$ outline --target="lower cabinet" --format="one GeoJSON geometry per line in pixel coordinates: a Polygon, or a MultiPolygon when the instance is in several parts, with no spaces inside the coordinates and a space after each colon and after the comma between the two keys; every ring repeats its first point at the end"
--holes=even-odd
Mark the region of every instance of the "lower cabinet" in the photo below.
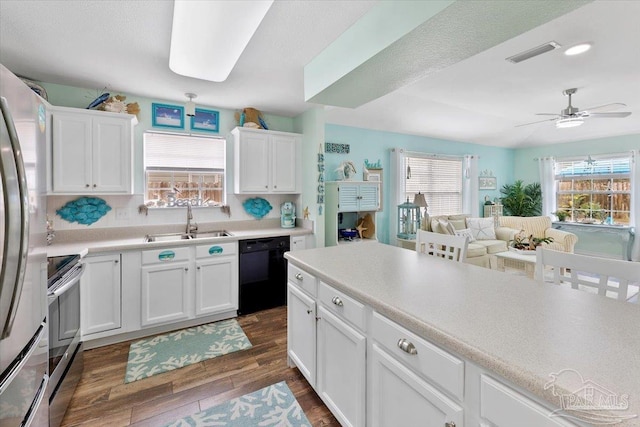
{"type": "Polygon", "coordinates": [[[311,386],[315,387],[316,383],[316,308],[315,301],[296,286],[290,283],[288,284],[287,299],[288,310],[287,313],[287,330],[288,356],[295,364],[311,386]]]}
{"type": "Polygon", "coordinates": [[[122,315],[121,286],[121,254],[111,254],[109,255],[91,256],[84,259],[86,269],[81,282],[81,333],[83,337],[89,335],[121,328],[122,315]]]}
{"type": "Polygon", "coordinates": [[[238,259],[234,244],[225,244],[221,245],[204,245],[196,247],[195,312],[196,317],[231,310],[237,310],[238,306],[238,259]]]}
{"type": "Polygon", "coordinates": [[[170,261],[166,264],[143,266],[141,270],[141,326],[147,326],[175,321],[185,320],[190,317],[189,309],[191,274],[189,270],[189,262],[188,261],[170,261]]]}

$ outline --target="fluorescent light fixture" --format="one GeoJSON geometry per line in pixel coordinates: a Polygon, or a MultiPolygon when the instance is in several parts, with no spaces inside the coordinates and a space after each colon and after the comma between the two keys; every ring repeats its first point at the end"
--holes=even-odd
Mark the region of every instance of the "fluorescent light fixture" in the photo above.
{"type": "Polygon", "coordinates": [[[570,56],[578,55],[583,53],[587,51],[591,48],[591,44],[587,43],[583,43],[571,47],[567,49],[564,53],[565,55],[570,56]]]}
{"type": "Polygon", "coordinates": [[[271,6],[274,0],[262,0],[249,2],[224,0],[208,1],[175,0],[170,52],[169,67],[175,73],[186,76],[216,82],[225,81],[271,6]]]}
{"type": "Polygon", "coordinates": [[[570,118],[565,118],[557,120],[556,123],[556,127],[559,128],[570,128],[579,126],[583,124],[584,123],[584,119],[580,117],[568,117],[570,118]]]}
{"type": "Polygon", "coordinates": [[[193,99],[197,97],[197,95],[192,93],[185,93],[185,95],[189,100],[189,101],[185,103],[185,112],[187,116],[195,116],[195,111],[196,105],[194,101],[193,103],[193,99]]]}

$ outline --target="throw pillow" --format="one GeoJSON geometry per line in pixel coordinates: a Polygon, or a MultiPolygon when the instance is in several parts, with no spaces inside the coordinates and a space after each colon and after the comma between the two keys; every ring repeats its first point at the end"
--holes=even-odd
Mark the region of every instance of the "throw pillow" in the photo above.
{"type": "Polygon", "coordinates": [[[468,227],[476,240],[495,240],[496,237],[493,218],[467,218],[466,222],[468,227]]]}
{"type": "Polygon", "coordinates": [[[466,228],[466,224],[465,219],[449,219],[449,223],[457,230],[461,230],[466,228]]]}
{"type": "Polygon", "coordinates": [[[440,233],[444,234],[453,235],[455,234],[455,230],[452,224],[450,224],[447,220],[439,219],[438,221],[439,225],[440,233]]]}
{"type": "Polygon", "coordinates": [[[460,236],[467,237],[469,243],[476,241],[475,236],[474,238],[473,234],[469,228],[466,229],[456,230],[455,234],[456,236],[460,236]]]}

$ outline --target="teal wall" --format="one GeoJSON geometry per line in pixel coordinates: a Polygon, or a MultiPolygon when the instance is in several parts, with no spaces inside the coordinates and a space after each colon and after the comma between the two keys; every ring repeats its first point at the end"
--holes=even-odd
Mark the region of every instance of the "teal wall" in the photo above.
{"type": "Polygon", "coordinates": [[[479,196],[480,204],[484,201],[486,194],[492,199],[499,196],[499,188],[506,183],[511,183],[514,179],[514,173],[513,162],[515,153],[513,149],[495,147],[403,134],[328,124],[325,128],[325,141],[333,143],[350,144],[350,154],[325,153],[326,181],[336,180],[335,170],[341,162],[348,160],[354,163],[358,172],[357,179],[362,179],[362,169],[364,160],[374,163],[380,160],[383,168],[383,210],[377,214],[377,236],[380,241],[388,243],[390,209],[396,209],[395,202],[391,202],[389,197],[391,193],[390,180],[390,150],[397,147],[412,151],[436,154],[461,155],[471,154],[479,156],[478,171],[491,170],[497,178],[497,187],[495,191],[481,190],[479,196]]]}

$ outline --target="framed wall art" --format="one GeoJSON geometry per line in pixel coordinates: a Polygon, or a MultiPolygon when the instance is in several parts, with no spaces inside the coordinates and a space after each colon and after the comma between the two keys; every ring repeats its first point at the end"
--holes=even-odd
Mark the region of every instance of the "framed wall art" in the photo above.
{"type": "Polygon", "coordinates": [[[167,105],[167,104],[152,103],[152,127],[160,127],[178,129],[184,129],[184,106],[167,105]]]}
{"type": "Polygon", "coordinates": [[[219,132],[219,113],[218,111],[195,108],[195,116],[191,116],[191,123],[190,125],[192,130],[211,132],[219,132]]]}

